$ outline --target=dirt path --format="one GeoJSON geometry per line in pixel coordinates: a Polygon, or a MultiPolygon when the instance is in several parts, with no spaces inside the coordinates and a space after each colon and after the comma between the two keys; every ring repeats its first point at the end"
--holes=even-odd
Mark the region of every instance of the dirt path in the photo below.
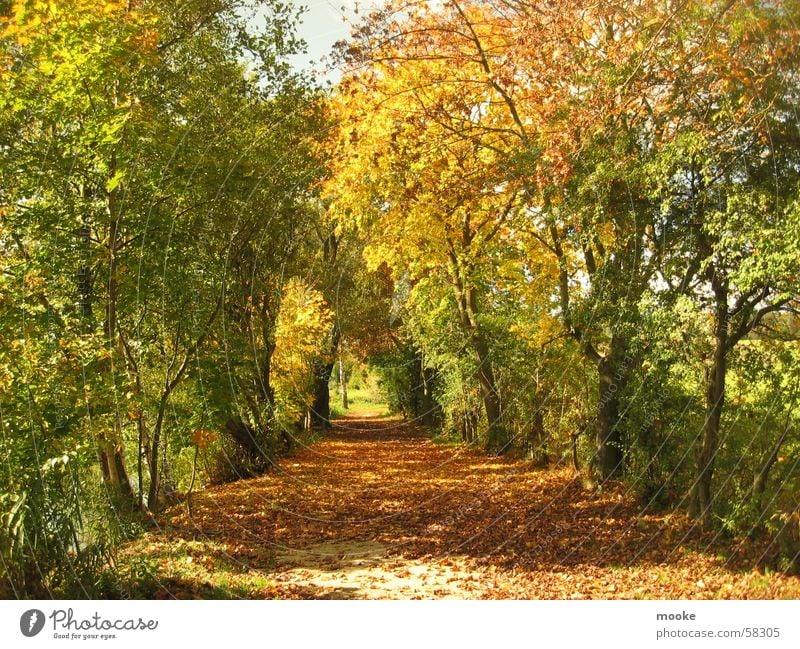
{"type": "Polygon", "coordinates": [[[191,520],[177,507],[165,521],[166,527],[139,545],[135,552],[158,559],[163,597],[205,596],[222,582],[227,588],[222,596],[344,598],[747,598],[800,597],[800,580],[779,575],[765,576],[752,568],[762,551],[747,547],[733,559],[717,538],[697,534],[683,516],[639,515],[639,505],[619,485],[600,494],[583,488],[570,469],[533,470],[525,461],[487,457],[481,450],[435,444],[414,427],[394,418],[364,417],[342,419],[324,440],[299,452],[264,477],[210,489],[198,495],[191,520]]]}

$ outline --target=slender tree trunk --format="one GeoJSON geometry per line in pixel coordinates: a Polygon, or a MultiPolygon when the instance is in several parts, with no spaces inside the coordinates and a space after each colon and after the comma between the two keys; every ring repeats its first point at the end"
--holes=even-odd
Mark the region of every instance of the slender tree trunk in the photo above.
{"type": "Polygon", "coordinates": [[[778,458],[780,450],[787,438],[790,430],[790,415],[787,415],[787,421],[781,434],[774,443],[769,455],[759,471],[756,474],[754,478],[752,501],[755,508],[759,514],[763,514],[763,499],[770,472],[778,458]]]}
{"type": "Polygon", "coordinates": [[[715,358],[714,365],[708,369],[705,388],[706,398],[706,411],[701,440],[696,449],[695,481],[693,487],[693,495],[690,509],[692,516],[701,521],[703,527],[707,529],[711,527],[712,486],[715,461],[719,446],[720,423],[724,404],[724,397],[726,364],[724,359],[715,358]]]}
{"type": "MultiPolygon", "coordinates": [[[[130,490],[130,486],[122,459],[118,454],[113,438],[109,439],[108,435],[101,433],[98,443],[97,452],[103,481],[115,496],[126,495],[130,490]]],[[[93,290],[92,271],[90,261],[92,246],[90,220],[84,217],[79,236],[85,249],[87,263],[79,268],[77,274],[77,288],[84,327],[86,332],[94,332],[96,324],[93,317],[93,290]]],[[[112,301],[116,302],[116,281],[112,281],[116,274],[116,262],[113,248],[115,244],[117,227],[114,215],[114,198],[112,193],[108,200],[108,213],[111,219],[109,242],[110,257],[105,298],[107,304],[103,328],[107,348],[113,352],[114,347],[113,332],[115,325],[115,309],[109,309],[108,304],[112,301]]],[[[108,360],[100,364],[100,372],[110,372],[112,367],[108,360]]],[[[85,187],[81,187],[81,198],[87,198],[85,187]]],[[[116,430],[118,417],[115,417],[114,429],[116,430]]]]}
{"type": "MultiPolygon", "coordinates": [[[[325,362],[318,360],[314,364],[314,400],[312,405],[311,414],[312,424],[328,430],[331,426],[330,417],[330,396],[329,383],[333,372],[335,361],[325,362]]],[[[338,347],[341,333],[335,323],[330,335],[330,349],[335,351],[338,347]]]]}
{"type": "Polygon", "coordinates": [[[549,462],[549,456],[547,450],[547,437],[544,424],[544,404],[546,399],[541,380],[541,368],[537,367],[534,374],[535,396],[535,410],[529,431],[527,443],[529,455],[535,466],[541,468],[546,466],[549,462]]]}
{"type": "Polygon", "coordinates": [[[138,482],[137,497],[139,510],[144,512],[144,462],[147,457],[149,443],[144,410],[141,404],[144,397],[139,366],[132,348],[122,330],[118,326],[117,333],[126,362],[131,389],[136,398],[137,402],[133,412],[135,418],[137,430],[137,478],[138,482]]]}
{"type": "Polygon", "coordinates": [[[480,386],[484,408],[488,424],[488,430],[486,446],[487,450],[497,453],[501,453],[508,450],[509,442],[509,437],[503,421],[502,403],[497,389],[489,347],[474,322],[471,335],[473,348],[478,365],[475,374],[480,386]]]}
{"type": "Polygon", "coordinates": [[[149,468],[150,472],[150,480],[147,503],[149,510],[155,515],[158,510],[158,498],[160,487],[159,458],[161,435],[165,407],[166,403],[162,400],[158,413],[151,438],[149,468]]]}
{"type": "Polygon", "coordinates": [[[528,445],[530,456],[533,461],[534,465],[541,468],[547,466],[549,459],[546,446],[546,437],[544,425],[544,414],[541,406],[537,406],[537,409],[533,416],[529,433],[528,445]]]}
{"type": "Polygon", "coordinates": [[[465,415],[466,438],[468,442],[473,443],[477,439],[478,431],[478,417],[475,412],[471,411],[465,415]]]}
{"type": "Polygon", "coordinates": [[[433,369],[422,366],[421,377],[423,387],[422,418],[422,422],[424,426],[432,427],[436,424],[438,407],[433,394],[434,380],[434,374],[433,369]]]}
{"type": "Polygon", "coordinates": [[[409,381],[410,385],[409,404],[410,415],[416,419],[420,419],[424,417],[426,402],[425,396],[424,371],[424,367],[422,354],[418,351],[414,349],[412,359],[409,365],[409,381]]]}
{"type": "Polygon", "coordinates": [[[622,470],[623,458],[621,444],[621,436],[618,424],[619,412],[619,387],[615,382],[615,373],[613,364],[608,358],[604,358],[598,362],[599,382],[599,395],[596,437],[596,468],[601,479],[609,479],[622,470]]]}
{"type": "Polygon", "coordinates": [[[138,506],[140,511],[144,509],[144,459],[146,451],[144,444],[145,437],[144,426],[141,413],[140,414],[140,418],[137,422],[138,451],[137,458],[138,499],[138,506]]]}
{"type": "Polygon", "coordinates": [[[189,517],[193,516],[192,505],[192,496],[196,480],[198,459],[200,447],[196,443],[193,456],[191,477],[190,482],[186,495],[186,510],[189,517]]]}
{"type": "MultiPolygon", "coordinates": [[[[172,360],[167,368],[164,384],[162,390],[150,445],[150,482],[148,496],[148,507],[153,514],[157,513],[158,507],[158,497],[160,485],[159,460],[160,445],[164,419],[169,401],[174,390],[180,383],[188,370],[189,364],[206,338],[214,321],[222,308],[222,300],[220,299],[209,319],[205,329],[190,348],[186,352],[182,361],[171,379],[170,375],[176,363],[176,356],[172,360]]],[[[178,346],[179,342],[177,335],[174,344],[178,346]]]]}
{"type": "Polygon", "coordinates": [[[324,363],[318,360],[315,365],[314,399],[311,412],[312,423],[325,429],[331,428],[330,417],[330,398],[329,383],[334,367],[334,363],[324,363]]]}
{"type": "Polygon", "coordinates": [[[340,355],[338,362],[338,369],[340,389],[341,393],[342,405],[343,409],[347,410],[349,406],[347,390],[347,384],[343,361],[340,355]]]}
{"type": "MultiPolygon", "coordinates": [[[[105,316],[103,330],[108,352],[111,357],[105,363],[111,379],[110,384],[115,382],[113,357],[118,350],[117,327],[118,277],[118,263],[117,256],[119,232],[119,217],[117,205],[117,188],[108,194],[106,207],[109,220],[107,252],[108,258],[105,298],[105,316]]],[[[106,457],[101,463],[107,483],[114,493],[133,503],[134,496],[126,468],[123,447],[121,414],[115,409],[111,434],[101,433],[100,452],[106,457]]],[[[115,166],[112,158],[110,172],[112,174],[115,166]]]]}
{"type": "Polygon", "coordinates": [[[488,426],[486,445],[488,451],[498,453],[508,450],[510,440],[502,418],[502,406],[495,379],[490,351],[477,316],[478,312],[477,296],[474,287],[469,285],[464,271],[455,251],[451,248],[450,253],[452,286],[454,291],[461,323],[468,338],[477,363],[474,374],[479,383],[488,426]]]}
{"type": "Polygon", "coordinates": [[[576,473],[580,473],[580,465],[578,455],[578,451],[577,446],[579,435],[576,431],[570,434],[571,447],[571,451],[573,467],[576,473]]]}
{"type": "Polygon", "coordinates": [[[508,449],[509,438],[502,421],[502,406],[495,387],[494,377],[490,367],[484,367],[479,376],[483,395],[484,409],[489,423],[486,447],[493,452],[502,453],[508,449]]]}
{"type": "Polygon", "coordinates": [[[115,441],[112,458],[115,465],[118,486],[121,494],[127,503],[133,504],[136,499],[130,480],[125,463],[122,442],[122,435],[121,416],[118,412],[115,418],[116,425],[115,428],[115,441]]]}
{"type": "Polygon", "coordinates": [[[701,438],[696,447],[695,456],[695,476],[690,503],[690,515],[699,520],[705,529],[710,529],[712,522],[712,488],[714,467],[719,444],[721,418],[725,403],[725,393],[729,328],[727,307],[728,301],[727,287],[715,278],[712,281],[716,302],[714,336],[715,347],[711,364],[706,370],[705,383],[705,418],[701,438]]]}
{"type": "Polygon", "coordinates": [[[596,470],[602,480],[614,477],[622,473],[624,469],[624,455],[622,433],[620,423],[620,396],[630,377],[633,360],[627,353],[627,340],[613,333],[609,350],[606,356],[600,358],[597,362],[599,380],[597,425],[596,432],[596,470]]]}

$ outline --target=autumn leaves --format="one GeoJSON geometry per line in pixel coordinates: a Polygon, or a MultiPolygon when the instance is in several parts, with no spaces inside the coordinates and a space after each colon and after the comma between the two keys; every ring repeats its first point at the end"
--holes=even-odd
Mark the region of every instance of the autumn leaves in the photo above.
{"type": "MultiPolygon", "coordinates": [[[[410,288],[404,311],[409,337],[440,375],[446,424],[458,429],[457,396],[477,387],[482,404],[483,438],[489,450],[502,451],[538,435],[530,431],[543,416],[550,434],[537,444],[564,449],[567,436],[593,436],[584,460],[601,479],[627,475],[649,484],[645,491],[661,495],[673,479],[689,490],[690,510],[708,527],[715,507],[731,511],[713,495],[714,468],[723,447],[727,375],[743,340],[757,338],[759,354],[774,353],[765,324],[787,337],[797,296],[797,232],[799,144],[796,129],[798,40],[796,3],[666,2],[486,2],[454,0],[438,4],[393,5],[371,17],[343,55],[344,74],[330,107],[340,126],[333,139],[332,173],[323,190],[340,225],[362,233],[372,265],[384,264],[410,288]],[[675,349],[666,342],[667,322],[687,307],[695,314],[690,349],[675,349]]],[[[768,460],[766,439],[752,462],[768,460]]]]}

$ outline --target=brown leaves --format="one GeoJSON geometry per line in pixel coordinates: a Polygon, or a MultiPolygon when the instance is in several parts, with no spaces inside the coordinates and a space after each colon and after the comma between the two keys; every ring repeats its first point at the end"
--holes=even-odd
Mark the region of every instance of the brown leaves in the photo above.
{"type": "Polygon", "coordinates": [[[227,596],[298,598],[529,598],[533,599],[764,598],[800,596],[800,579],[758,573],[742,558],[726,560],[729,550],[710,537],[695,534],[683,515],[642,515],[636,502],[617,485],[600,494],[583,488],[570,469],[532,470],[525,461],[491,458],[476,450],[434,444],[416,428],[396,419],[344,419],[326,440],[297,454],[267,476],[219,487],[197,495],[196,514],[191,520],[178,507],[172,511],[160,539],[138,549],[146,556],[155,557],[168,579],[180,579],[173,597],[200,592],[209,596],[217,580],[239,585],[227,596]]]}
{"type": "Polygon", "coordinates": [[[205,449],[210,444],[214,443],[218,436],[217,432],[215,431],[203,429],[196,429],[191,434],[192,443],[200,449],[205,449]]]}

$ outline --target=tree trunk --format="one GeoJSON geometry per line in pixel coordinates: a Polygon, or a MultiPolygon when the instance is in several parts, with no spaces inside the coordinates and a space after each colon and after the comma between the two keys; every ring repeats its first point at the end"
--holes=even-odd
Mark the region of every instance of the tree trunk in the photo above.
{"type": "Polygon", "coordinates": [[[140,511],[144,509],[144,461],[146,453],[145,439],[146,435],[143,419],[143,415],[140,411],[137,423],[137,434],[138,442],[137,465],[138,493],[138,507],[140,511]]]}
{"type": "MultiPolygon", "coordinates": [[[[473,347],[478,365],[476,372],[476,377],[480,384],[485,413],[487,418],[488,429],[486,446],[487,450],[496,453],[502,453],[508,450],[510,439],[504,425],[501,400],[497,389],[489,347],[479,329],[476,321],[470,315],[471,335],[473,347]]],[[[475,314],[475,300],[474,291],[469,291],[469,314],[475,314]]]]}
{"type": "Polygon", "coordinates": [[[424,399],[423,391],[424,389],[421,381],[421,377],[423,369],[423,363],[421,355],[418,351],[414,350],[411,362],[408,364],[409,370],[408,374],[409,384],[409,415],[415,419],[421,416],[424,407],[423,403],[424,399]]]}
{"type": "Polygon", "coordinates": [[[186,507],[187,515],[191,518],[193,514],[192,507],[192,496],[196,480],[197,468],[200,446],[196,443],[195,445],[192,463],[192,468],[190,482],[186,495],[186,507]]]}
{"type": "Polygon", "coordinates": [[[760,516],[763,512],[763,497],[771,470],[778,458],[779,452],[787,438],[791,427],[790,414],[787,414],[786,423],[782,432],[775,442],[766,460],[754,477],[752,501],[755,508],[760,516]]]}
{"type": "Polygon", "coordinates": [[[704,529],[710,529],[712,521],[712,486],[714,466],[719,446],[720,424],[725,401],[725,390],[727,367],[728,335],[728,300],[727,287],[714,277],[712,281],[716,301],[714,336],[715,345],[711,366],[706,369],[705,388],[706,413],[700,442],[696,445],[695,458],[695,477],[690,502],[690,515],[699,520],[704,529]]]}
{"type": "Polygon", "coordinates": [[[488,426],[486,449],[494,453],[502,453],[508,450],[510,440],[503,424],[501,400],[496,385],[489,347],[477,317],[478,309],[476,290],[467,283],[463,269],[454,250],[451,249],[450,254],[453,287],[461,323],[467,335],[477,362],[474,374],[479,383],[488,426]]]}
{"type": "Polygon", "coordinates": [[[726,361],[724,355],[719,358],[716,353],[714,364],[707,372],[705,391],[706,395],[706,411],[701,440],[696,449],[695,481],[693,487],[693,493],[690,509],[691,515],[699,520],[705,529],[709,529],[711,525],[712,485],[714,466],[719,444],[720,423],[724,404],[724,397],[726,366],[726,361]]]}
{"type": "Polygon", "coordinates": [[[343,361],[340,355],[338,362],[338,370],[340,389],[341,392],[342,406],[345,411],[349,408],[346,377],[343,361]]]}
{"type": "MultiPolygon", "coordinates": [[[[101,433],[98,443],[98,458],[104,483],[114,495],[121,496],[127,500],[133,500],[133,492],[126,469],[121,444],[121,424],[119,412],[115,412],[112,436],[101,433]]],[[[106,310],[103,328],[107,347],[112,354],[116,348],[115,338],[116,322],[116,280],[117,266],[115,254],[118,224],[116,217],[115,194],[113,191],[107,198],[107,213],[110,219],[109,232],[109,252],[108,283],[106,287],[106,310]]],[[[87,261],[77,272],[77,288],[81,314],[85,332],[93,332],[96,326],[93,315],[94,288],[93,283],[93,275],[90,263],[92,245],[90,219],[85,216],[78,233],[84,247],[87,261]]],[[[113,364],[108,361],[103,361],[99,368],[101,372],[112,372],[113,364]]],[[[81,198],[87,198],[85,187],[81,187],[81,198]]]]}
{"type": "Polygon", "coordinates": [[[501,400],[498,393],[488,346],[483,337],[475,330],[472,337],[473,347],[478,365],[475,374],[479,382],[485,413],[487,418],[488,428],[486,446],[487,450],[496,453],[502,453],[508,450],[510,440],[507,432],[503,424],[501,400]]]}
{"type": "Polygon", "coordinates": [[[99,441],[99,449],[98,453],[100,461],[102,478],[112,494],[123,499],[128,504],[135,503],[135,498],[126,467],[122,448],[114,443],[108,436],[102,435],[99,441]]]}
{"type": "Polygon", "coordinates": [[[529,454],[535,466],[541,468],[547,466],[549,459],[546,446],[546,437],[544,425],[544,412],[540,405],[534,414],[529,433],[528,442],[529,454]]]}
{"type": "Polygon", "coordinates": [[[624,466],[623,442],[620,425],[620,394],[627,382],[631,369],[632,359],[625,354],[626,341],[615,334],[612,338],[610,348],[606,356],[599,359],[597,363],[599,376],[598,409],[596,435],[596,469],[600,478],[606,480],[622,473],[624,466]]]}
{"type": "MultiPolygon", "coordinates": [[[[116,444],[113,451],[113,459],[115,466],[117,477],[117,482],[120,493],[126,503],[133,505],[136,499],[126,467],[122,447],[116,444]]],[[[121,441],[121,431],[118,426],[117,435],[117,439],[121,441]]]]}
{"type": "Polygon", "coordinates": [[[314,399],[311,412],[312,421],[314,425],[327,429],[331,428],[330,417],[330,400],[329,383],[334,367],[334,363],[324,363],[318,360],[315,365],[314,399]]]}
{"type": "Polygon", "coordinates": [[[147,503],[149,511],[155,515],[158,510],[158,498],[160,486],[159,461],[160,440],[164,414],[163,401],[160,405],[151,440],[149,466],[150,480],[147,503]]]}
{"type": "Polygon", "coordinates": [[[603,358],[598,362],[599,382],[599,395],[596,440],[596,468],[601,479],[609,479],[621,471],[623,458],[622,454],[620,430],[618,425],[619,407],[618,386],[615,382],[615,374],[613,364],[608,358],[603,358]]]}
{"type": "MultiPolygon", "coordinates": [[[[117,255],[119,231],[119,220],[118,209],[116,205],[117,188],[108,194],[106,207],[109,224],[107,249],[108,255],[107,278],[105,296],[105,317],[103,325],[103,331],[109,355],[115,354],[118,350],[117,325],[118,269],[117,255]]],[[[111,434],[101,433],[100,451],[105,457],[101,464],[104,478],[112,492],[133,504],[134,496],[125,464],[122,434],[121,415],[117,410],[118,406],[113,404],[114,412],[111,434]]],[[[111,376],[111,384],[115,383],[114,364],[110,358],[106,362],[106,370],[111,376]]],[[[114,165],[112,157],[111,173],[113,173],[114,165]]]]}
{"type": "Polygon", "coordinates": [[[579,435],[576,431],[570,434],[571,447],[571,451],[573,467],[576,473],[580,473],[580,465],[578,455],[578,451],[577,446],[579,435]]]}
{"type": "Polygon", "coordinates": [[[462,441],[468,443],[472,443],[477,439],[478,417],[473,411],[465,410],[459,419],[458,428],[462,441]]]}
{"type": "MultiPolygon", "coordinates": [[[[159,455],[162,429],[167,407],[172,394],[187,372],[190,363],[203,343],[222,307],[222,301],[220,297],[208,321],[205,329],[190,347],[186,351],[182,361],[170,380],[170,374],[177,361],[177,352],[167,367],[165,379],[160,398],[150,446],[150,482],[148,496],[148,507],[153,514],[157,513],[158,505],[159,481],[159,455]]],[[[180,343],[177,334],[174,343],[175,347],[180,343]]]]}
{"type": "Polygon", "coordinates": [[[421,419],[424,426],[432,427],[436,425],[438,410],[438,405],[434,399],[433,388],[435,379],[433,369],[422,366],[421,377],[423,387],[422,400],[422,414],[421,419]]]}

